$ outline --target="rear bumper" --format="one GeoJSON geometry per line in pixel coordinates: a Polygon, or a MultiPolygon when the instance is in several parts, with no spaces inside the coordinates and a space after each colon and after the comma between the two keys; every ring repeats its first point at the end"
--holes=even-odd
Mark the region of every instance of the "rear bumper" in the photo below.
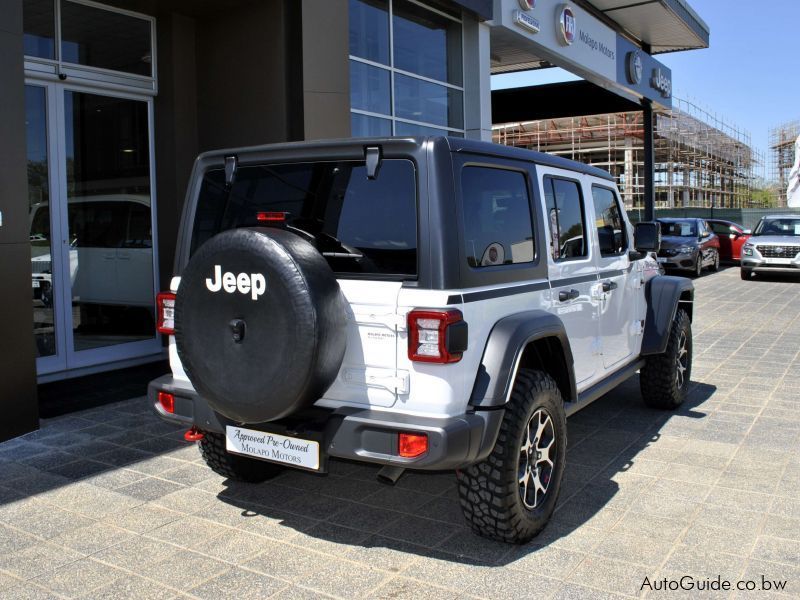
{"type": "MultiPolygon", "coordinates": [[[[438,418],[413,416],[389,411],[346,407],[325,412],[321,419],[319,414],[306,420],[294,419],[245,426],[249,428],[319,441],[327,456],[421,470],[448,470],[462,468],[486,458],[494,446],[504,413],[503,409],[471,412],[456,417],[438,418]],[[428,437],[428,451],[420,457],[404,458],[397,455],[398,432],[415,432],[426,433],[428,437]]],[[[195,426],[200,430],[224,433],[226,425],[241,425],[227,420],[213,411],[208,404],[190,385],[167,375],[150,382],[148,389],[148,397],[158,415],[168,422],[188,427],[195,426]],[[160,390],[175,395],[175,413],[167,413],[157,400],[160,390]]]]}

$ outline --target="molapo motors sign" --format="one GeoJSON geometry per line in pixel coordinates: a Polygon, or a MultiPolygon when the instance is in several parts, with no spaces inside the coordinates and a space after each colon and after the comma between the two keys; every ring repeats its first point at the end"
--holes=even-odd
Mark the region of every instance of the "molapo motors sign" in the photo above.
{"type": "MultiPolygon", "coordinates": [[[[538,0],[526,4],[535,5],[523,11],[523,3],[518,0],[501,0],[495,14],[500,13],[499,18],[495,18],[496,26],[503,26],[536,45],[532,51],[546,60],[585,76],[598,75],[605,79],[616,80],[616,33],[580,7],[558,0],[538,0]],[[531,27],[534,22],[539,27],[531,27]]],[[[519,39],[520,48],[529,42],[519,39]]]]}

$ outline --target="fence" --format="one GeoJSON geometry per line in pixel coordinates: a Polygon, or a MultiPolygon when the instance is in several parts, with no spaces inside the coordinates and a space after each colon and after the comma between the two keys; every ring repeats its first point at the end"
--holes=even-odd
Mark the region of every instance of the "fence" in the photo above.
{"type": "MultiPolygon", "coordinates": [[[[770,209],[758,208],[689,208],[655,209],[656,218],[689,218],[693,217],[709,219],[713,218],[731,221],[742,225],[746,228],[753,229],[762,216],[773,214],[788,214],[800,216],[800,209],[784,208],[774,208],[770,209]]],[[[628,210],[628,216],[634,223],[642,220],[644,215],[643,209],[628,210]]]]}

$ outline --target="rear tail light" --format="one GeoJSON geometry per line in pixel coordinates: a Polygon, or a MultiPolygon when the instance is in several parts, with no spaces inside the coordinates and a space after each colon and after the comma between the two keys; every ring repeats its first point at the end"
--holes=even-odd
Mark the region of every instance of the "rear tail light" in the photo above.
{"type": "Polygon", "coordinates": [[[398,440],[398,453],[400,457],[409,458],[416,458],[426,453],[428,449],[428,438],[426,433],[400,433],[398,440]]]}
{"type": "Polygon", "coordinates": [[[447,364],[459,361],[467,347],[467,324],[463,320],[462,312],[452,308],[451,310],[413,310],[408,315],[409,344],[408,353],[409,359],[413,361],[447,364]]]}
{"type": "Polygon", "coordinates": [[[161,406],[167,413],[174,414],[174,408],[175,398],[173,394],[167,392],[159,391],[158,394],[158,401],[161,406]]]}
{"type": "Polygon", "coordinates": [[[257,212],[257,222],[285,222],[287,213],[285,212],[263,212],[259,211],[261,212],[257,212]]]}
{"type": "Polygon", "coordinates": [[[157,328],[158,332],[167,335],[173,335],[175,324],[174,320],[175,298],[175,294],[170,292],[165,292],[157,294],[157,328]]]}

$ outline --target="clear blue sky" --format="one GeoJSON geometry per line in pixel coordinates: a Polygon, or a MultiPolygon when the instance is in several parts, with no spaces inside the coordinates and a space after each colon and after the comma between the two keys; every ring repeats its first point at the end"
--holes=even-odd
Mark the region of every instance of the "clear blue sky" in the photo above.
{"type": "MultiPolygon", "coordinates": [[[[800,0],[770,0],[766,2],[751,2],[723,0],[687,0],[709,26],[711,33],[710,49],[657,55],[659,59],[672,69],[674,94],[750,132],[754,146],[766,153],[768,149],[768,129],[786,121],[800,118],[800,0]]],[[[556,68],[542,71],[493,76],[492,87],[496,89],[575,79],[572,75],[556,68]]]]}

